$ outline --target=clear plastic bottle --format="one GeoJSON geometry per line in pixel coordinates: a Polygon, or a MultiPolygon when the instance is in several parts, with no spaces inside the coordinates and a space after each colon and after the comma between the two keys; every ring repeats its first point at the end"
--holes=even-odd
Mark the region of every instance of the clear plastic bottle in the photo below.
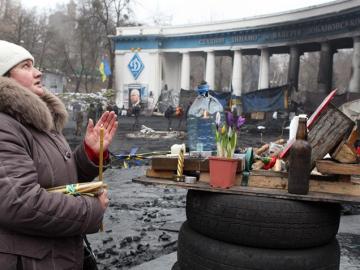
{"type": "Polygon", "coordinates": [[[198,95],[194,101],[189,109],[187,116],[187,134],[189,150],[192,151],[216,151],[215,132],[215,121],[216,113],[219,112],[223,114],[223,108],[220,102],[216,98],[212,96],[208,93],[210,87],[205,83],[203,83],[197,87],[198,95]]]}

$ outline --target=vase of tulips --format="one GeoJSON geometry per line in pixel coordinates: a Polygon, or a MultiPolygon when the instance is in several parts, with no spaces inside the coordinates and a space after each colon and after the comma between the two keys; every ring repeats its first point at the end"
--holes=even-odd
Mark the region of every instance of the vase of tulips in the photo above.
{"type": "Polygon", "coordinates": [[[217,156],[213,156],[209,157],[210,177],[210,185],[214,187],[228,188],[234,185],[235,183],[238,160],[233,158],[236,146],[237,146],[238,133],[241,127],[245,122],[245,118],[239,116],[234,112],[225,112],[225,122],[221,121],[221,115],[219,112],[216,117],[215,125],[216,123],[215,137],[217,148],[217,156]]]}

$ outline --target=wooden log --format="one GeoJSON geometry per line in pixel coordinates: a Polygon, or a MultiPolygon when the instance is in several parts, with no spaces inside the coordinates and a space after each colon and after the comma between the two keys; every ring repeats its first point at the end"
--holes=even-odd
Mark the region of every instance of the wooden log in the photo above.
{"type": "Polygon", "coordinates": [[[360,175],[360,164],[348,164],[338,163],[333,161],[327,160],[317,160],[316,162],[316,166],[318,171],[323,174],[331,174],[350,175],[360,175]]]}
{"type": "Polygon", "coordinates": [[[269,149],[269,144],[265,144],[259,148],[255,150],[255,154],[258,155],[260,155],[269,149]]]}
{"type": "Polygon", "coordinates": [[[276,140],[274,143],[276,144],[285,145],[287,141],[286,140],[281,138],[281,139],[276,140]]]}
{"type": "Polygon", "coordinates": [[[335,151],[331,155],[332,158],[342,163],[357,163],[357,157],[356,150],[354,146],[355,141],[360,137],[359,133],[356,127],[354,127],[349,137],[345,138],[338,146],[335,151]]]}
{"type": "Polygon", "coordinates": [[[252,169],[254,170],[258,170],[263,168],[265,164],[264,163],[262,160],[258,160],[252,164],[252,169]]]}

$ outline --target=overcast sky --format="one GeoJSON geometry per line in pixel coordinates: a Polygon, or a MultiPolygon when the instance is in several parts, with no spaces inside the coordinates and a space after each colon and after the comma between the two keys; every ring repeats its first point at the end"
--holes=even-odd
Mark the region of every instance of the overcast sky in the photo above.
{"type": "MultiPolygon", "coordinates": [[[[201,23],[212,22],[222,20],[228,20],[279,12],[301,8],[331,2],[330,0],[131,0],[137,20],[144,23],[151,23],[154,17],[164,18],[174,25],[194,23],[201,23]]],[[[35,6],[39,8],[53,9],[58,4],[64,4],[70,0],[22,0],[22,3],[29,7],[35,6]]]]}

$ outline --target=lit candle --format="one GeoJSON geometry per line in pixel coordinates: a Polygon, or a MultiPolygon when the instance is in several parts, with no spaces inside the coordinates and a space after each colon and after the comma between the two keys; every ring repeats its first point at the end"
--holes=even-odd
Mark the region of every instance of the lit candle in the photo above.
{"type": "Polygon", "coordinates": [[[103,181],[103,148],[104,134],[104,130],[103,125],[101,125],[100,130],[100,143],[99,160],[99,181],[103,181]]]}

